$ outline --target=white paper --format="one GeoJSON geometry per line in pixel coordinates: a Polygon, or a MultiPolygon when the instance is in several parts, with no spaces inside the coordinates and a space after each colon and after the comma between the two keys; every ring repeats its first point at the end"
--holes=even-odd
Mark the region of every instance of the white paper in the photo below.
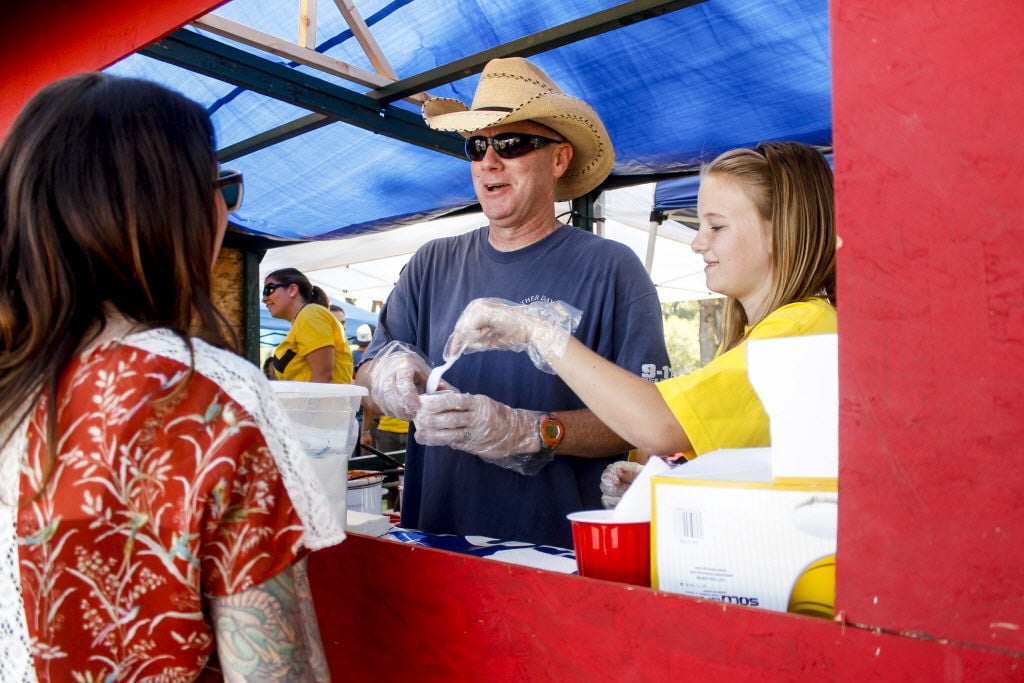
{"type": "Polygon", "coordinates": [[[685,479],[768,483],[772,483],[772,452],[770,447],[763,448],[721,449],[706,453],[694,459],[675,466],[669,476],[685,479]]]}
{"type": "Polygon", "coordinates": [[[797,477],[833,478],[838,476],[838,353],[837,334],[821,334],[748,341],[747,346],[748,372],[751,383],[769,415],[772,447],[772,473],[775,478],[797,477]]]}
{"type": "Polygon", "coordinates": [[[651,500],[652,496],[651,483],[652,477],[665,473],[671,468],[664,460],[658,457],[651,457],[613,510],[611,516],[614,521],[651,521],[651,500]]]}

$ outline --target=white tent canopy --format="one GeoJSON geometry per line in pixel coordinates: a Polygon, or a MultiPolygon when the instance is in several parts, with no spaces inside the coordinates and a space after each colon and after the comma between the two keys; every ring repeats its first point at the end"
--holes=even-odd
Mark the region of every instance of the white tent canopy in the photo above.
{"type": "MultiPolygon", "coordinates": [[[[401,270],[418,247],[432,239],[464,233],[484,225],[487,221],[481,213],[444,218],[390,230],[334,240],[311,242],[269,250],[261,263],[261,281],[271,271],[286,267],[296,267],[333,298],[351,300],[357,305],[371,310],[375,301],[384,301],[397,281],[401,270]]],[[[663,303],[716,297],[706,289],[701,257],[693,253],[689,245],[695,233],[692,229],[669,219],[656,226],[656,239],[649,254],[649,243],[652,230],[650,218],[653,205],[654,183],[606,191],[599,202],[598,215],[605,215],[595,229],[600,235],[628,245],[647,266],[663,303]]],[[[567,204],[556,208],[558,213],[569,210],[567,204]]]]}

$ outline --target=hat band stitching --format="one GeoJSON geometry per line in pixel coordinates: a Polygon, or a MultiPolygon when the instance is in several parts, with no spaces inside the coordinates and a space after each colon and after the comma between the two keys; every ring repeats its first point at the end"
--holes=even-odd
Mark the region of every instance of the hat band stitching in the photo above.
{"type": "Polygon", "coordinates": [[[481,80],[499,78],[508,78],[532,84],[544,89],[549,92],[559,92],[557,88],[553,87],[551,83],[520,75],[507,73],[491,73],[482,75],[481,80]]]}
{"type": "MultiPolygon", "coordinates": [[[[535,101],[553,93],[539,93],[526,100],[516,107],[512,108],[483,107],[470,109],[466,111],[478,112],[483,111],[493,111],[496,113],[502,113],[507,114],[496,121],[491,125],[505,125],[502,122],[519,111],[535,101]]],[[[525,119],[529,121],[534,119],[525,119]]]]}
{"type": "Polygon", "coordinates": [[[506,111],[510,114],[514,113],[539,98],[548,95],[561,93],[543,82],[533,79],[513,74],[502,74],[485,74],[481,79],[487,79],[501,77],[505,77],[525,82],[543,88],[543,90],[527,98],[526,100],[515,107],[483,106],[479,107],[473,106],[468,111],[506,111]]]}
{"type": "Polygon", "coordinates": [[[590,163],[573,173],[568,173],[562,176],[562,178],[574,178],[582,176],[586,174],[602,159],[605,153],[602,137],[594,125],[585,117],[574,115],[563,114],[561,115],[555,115],[545,118],[554,119],[561,119],[574,120],[583,124],[584,127],[588,128],[593,135],[596,142],[597,149],[595,154],[590,163]]]}

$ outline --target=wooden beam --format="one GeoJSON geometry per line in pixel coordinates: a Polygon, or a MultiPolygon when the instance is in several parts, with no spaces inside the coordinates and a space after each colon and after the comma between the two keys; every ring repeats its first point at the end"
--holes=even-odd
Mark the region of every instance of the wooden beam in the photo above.
{"type": "Polygon", "coordinates": [[[351,0],[335,0],[336,5],[352,31],[355,37],[378,73],[388,77],[394,81],[398,80],[398,75],[388,61],[369,28],[355,7],[351,0]]]}
{"type": "MultiPolygon", "coordinates": [[[[209,32],[322,71],[370,88],[379,88],[394,83],[393,79],[338,60],[306,47],[298,45],[231,20],[212,14],[208,14],[192,22],[193,25],[209,32]]],[[[414,93],[404,98],[417,104],[421,104],[427,100],[427,95],[414,93]]]]}
{"type": "Polygon", "coordinates": [[[298,35],[298,45],[302,47],[311,49],[315,47],[316,43],[317,7],[317,0],[299,0],[298,35]]]}

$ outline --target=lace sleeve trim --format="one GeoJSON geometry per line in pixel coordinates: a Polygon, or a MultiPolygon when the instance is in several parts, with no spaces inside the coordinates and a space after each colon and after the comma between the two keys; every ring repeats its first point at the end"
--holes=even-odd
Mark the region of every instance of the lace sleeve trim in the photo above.
{"type": "Polygon", "coordinates": [[[0,681],[7,681],[27,683],[36,681],[35,670],[30,655],[29,640],[22,599],[16,529],[20,475],[19,468],[27,447],[26,438],[28,420],[24,419],[13,431],[0,452],[0,524],[3,528],[0,538],[0,681]]]}

